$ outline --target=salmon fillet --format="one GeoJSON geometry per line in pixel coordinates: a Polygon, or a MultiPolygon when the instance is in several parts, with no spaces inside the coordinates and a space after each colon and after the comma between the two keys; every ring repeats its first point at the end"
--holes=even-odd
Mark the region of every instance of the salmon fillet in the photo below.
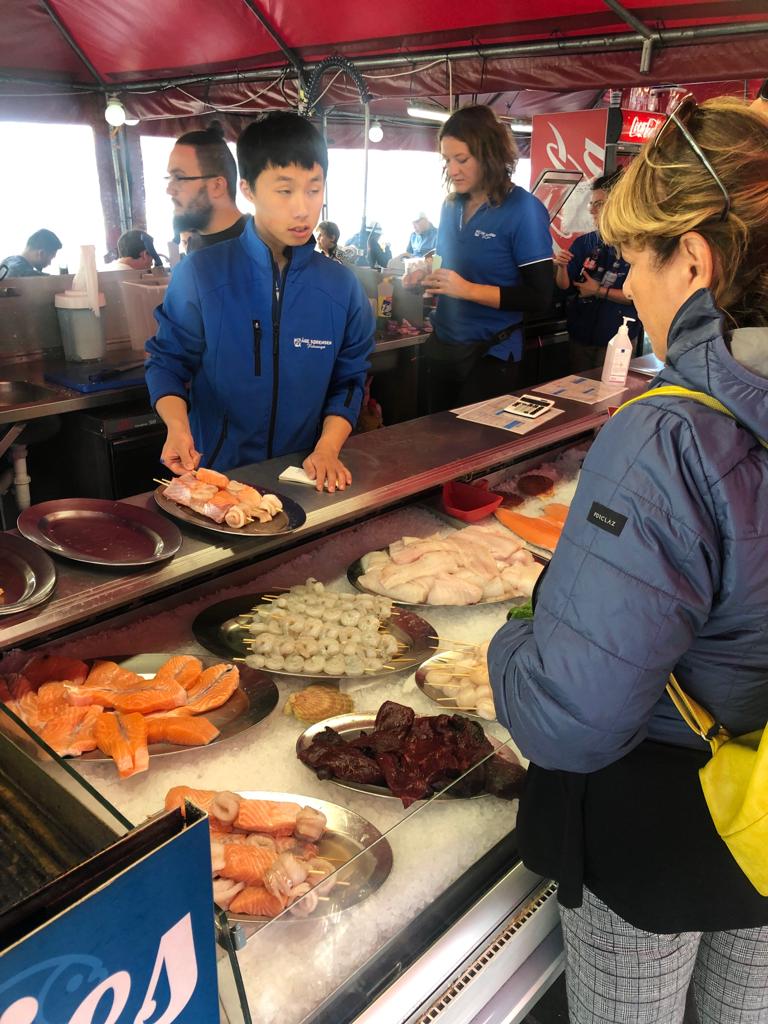
{"type": "Polygon", "coordinates": [[[229,485],[230,481],[228,477],[217,471],[206,468],[198,468],[195,472],[195,477],[200,483],[212,485],[220,489],[224,489],[229,485]]]}
{"type": "Polygon", "coordinates": [[[180,655],[171,658],[162,665],[155,675],[155,683],[170,681],[176,682],[186,690],[198,679],[203,669],[202,663],[198,658],[187,655],[180,655]]]}
{"type": "Polygon", "coordinates": [[[155,716],[146,719],[148,743],[166,742],[174,744],[194,746],[208,744],[219,735],[219,730],[207,719],[203,717],[191,717],[155,716]]]}
{"type": "Polygon", "coordinates": [[[0,702],[7,702],[13,699],[11,692],[6,681],[5,677],[0,677],[0,702]]]}
{"type": "Polygon", "coordinates": [[[178,711],[178,715],[192,715],[203,714],[221,706],[230,698],[237,688],[239,683],[239,670],[235,665],[221,663],[210,667],[202,672],[196,682],[186,690],[186,702],[178,711]]]}
{"type": "Polygon", "coordinates": [[[285,907],[284,901],[270,893],[261,885],[248,886],[239,892],[232,900],[229,906],[229,911],[233,913],[267,917],[276,917],[285,907]]]}
{"type": "Polygon", "coordinates": [[[86,663],[80,660],[56,654],[33,657],[24,667],[23,673],[35,689],[48,682],[62,682],[67,681],[79,686],[85,681],[89,671],[86,663]]]}
{"type": "Polygon", "coordinates": [[[115,662],[97,662],[82,687],[66,683],[68,698],[73,705],[99,704],[126,713],[148,714],[152,712],[172,710],[186,703],[186,691],[176,682],[169,679],[158,683],[154,680],[147,680],[136,674],[120,667],[115,662]]]}
{"type": "Polygon", "coordinates": [[[35,693],[36,687],[21,673],[14,673],[5,677],[5,681],[11,696],[14,700],[18,700],[28,693],[35,693]]]}
{"type": "Polygon", "coordinates": [[[223,846],[224,858],[224,866],[217,872],[220,876],[249,884],[259,883],[263,878],[265,873],[278,857],[277,852],[266,847],[230,843],[223,846]]]}
{"type": "Polygon", "coordinates": [[[141,714],[135,713],[124,714],[105,712],[96,721],[95,732],[96,742],[100,750],[114,759],[120,778],[125,778],[148,769],[149,760],[147,745],[147,731],[145,719],[141,714]]]}
{"type": "Polygon", "coordinates": [[[39,731],[41,738],[61,756],[78,756],[97,747],[96,731],[100,720],[104,715],[103,708],[96,706],[69,707],[43,724],[39,731]]]}
{"type": "Polygon", "coordinates": [[[7,702],[7,705],[14,714],[25,722],[30,728],[39,733],[43,725],[38,712],[38,697],[36,693],[32,691],[27,691],[19,697],[7,702]]]}
{"type": "Polygon", "coordinates": [[[296,822],[296,818],[301,809],[297,803],[262,800],[241,800],[238,815],[234,823],[235,827],[248,831],[256,831],[263,832],[273,835],[292,835],[296,822]]]}
{"type": "Polygon", "coordinates": [[[66,686],[64,682],[51,682],[42,684],[37,692],[37,711],[41,720],[48,721],[71,707],[66,686]]]}
{"type": "Polygon", "coordinates": [[[165,810],[172,810],[178,808],[183,810],[185,799],[207,812],[214,799],[217,795],[217,791],[194,789],[183,785],[170,788],[165,797],[165,810]]]}

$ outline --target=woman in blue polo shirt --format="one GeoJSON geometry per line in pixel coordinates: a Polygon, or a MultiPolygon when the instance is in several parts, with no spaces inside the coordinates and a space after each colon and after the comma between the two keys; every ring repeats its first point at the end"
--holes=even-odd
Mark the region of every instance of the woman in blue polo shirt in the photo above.
{"type": "Polygon", "coordinates": [[[433,333],[422,348],[419,393],[420,414],[440,411],[510,392],[516,387],[523,346],[522,320],[525,312],[545,312],[551,305],[553,290],[552,244],[547,211],[541,202],[510,179],[517,162],[517,149],[512,135],[488,106],[467,106],[453,113],[440,131],[440,150],[451,191],[442,208],[436,249],[443,265],[425,280],[426,294],[438,296],[433,333]]]}

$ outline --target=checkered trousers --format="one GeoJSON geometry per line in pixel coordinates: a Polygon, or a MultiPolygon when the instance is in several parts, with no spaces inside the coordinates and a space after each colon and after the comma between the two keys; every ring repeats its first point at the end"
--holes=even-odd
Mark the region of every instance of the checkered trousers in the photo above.
{"type": "Polygon", "coordinates": [[[713,933],[656,934],[632,927],[585,888],[583,904],[579,909],[560,908],[566,953],[566,978],[570,1023],[577,1024],[683,1024],[688,986],[692,984],[699,1024],[768,1024],[768,927],[713,933]]]}

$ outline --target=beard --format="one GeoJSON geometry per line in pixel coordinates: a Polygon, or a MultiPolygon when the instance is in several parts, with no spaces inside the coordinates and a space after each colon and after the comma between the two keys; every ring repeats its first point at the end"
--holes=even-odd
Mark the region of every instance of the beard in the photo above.
{"type": "Polygon", "coordinates": [[[176,231],[193,231],[204,232],[211,220],[213,213],[213,206],[207,194],[207,186],[202,186],[196,196],[188,202],[187,207],[177,212],[174,216],[173,223],[176,231]]]}

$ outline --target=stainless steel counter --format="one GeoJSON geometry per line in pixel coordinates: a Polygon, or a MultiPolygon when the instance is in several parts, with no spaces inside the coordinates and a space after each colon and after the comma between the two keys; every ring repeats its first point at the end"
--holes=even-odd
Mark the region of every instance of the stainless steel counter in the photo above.
{"type": "MultiPolygon", "coordinates": [[[[55,558],[59,578],[53,598],[44,607],[0,621],[0,650],[40,641],[139,603],[143,604],[195,580],[219,574],[296,547],[306,540],[435,488],[447,481],[519,460],[531,452],[595,429],[607,418],[607,409],[647,387],[647,378],[631,375],[625,392],[595,406],[561,400],[565,413],[522,436],[460,420],[446,412],[352,437],[343,451],[354,481],[351,487],[334,495],[320,494],[306,486],[278,482],[278,474],[289,465],[301,465],[301,454],[290,455],[238,470],[238,479],[280,490],[300,503],[308,513],[305,526],[289,535],[255,539],[232,538],[180,524],[184,541],[178,554],[167,563],[134,572],[101,571],[55,558]]],[[[135,504],[155,509],[152,492],[128,500],[135,504]]]]}

